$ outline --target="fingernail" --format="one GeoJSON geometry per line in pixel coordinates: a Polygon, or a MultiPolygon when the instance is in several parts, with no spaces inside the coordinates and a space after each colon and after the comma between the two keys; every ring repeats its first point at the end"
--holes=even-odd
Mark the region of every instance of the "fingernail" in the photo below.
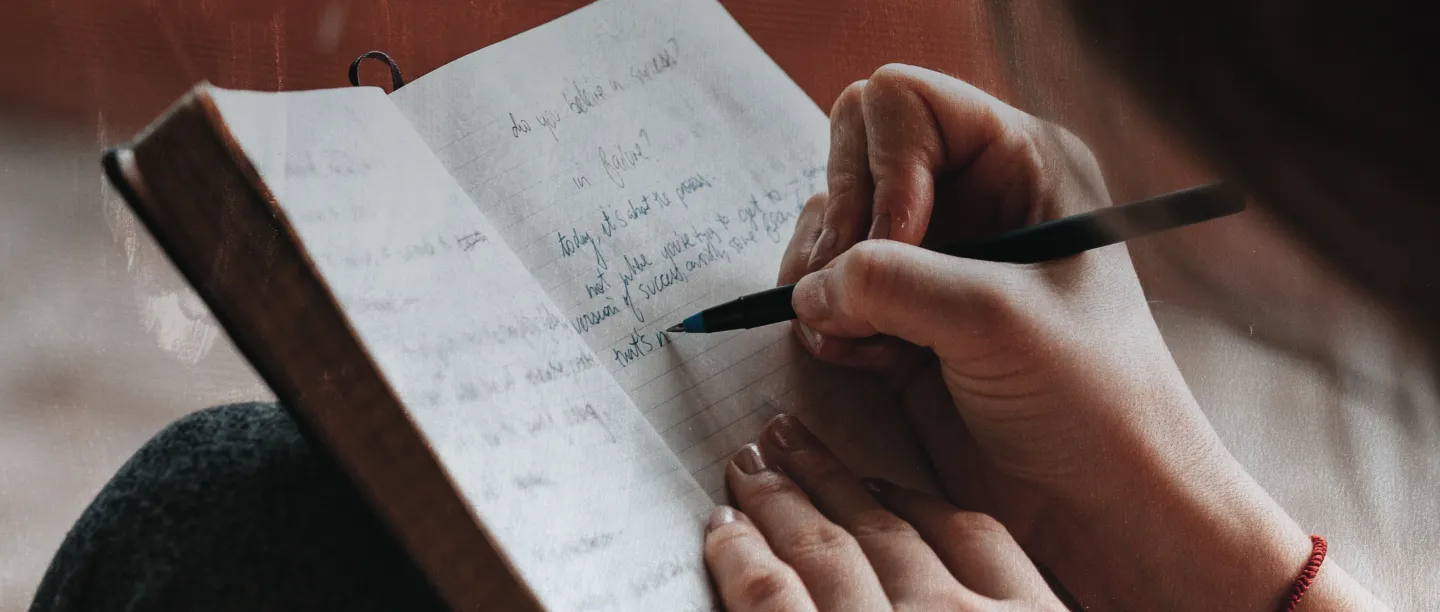
{"type": "Polygon", "coordinates": [[[880,494],[895,486],[891,483],[883,479],[866,477],[862,479],[862,486],[867,490],[873,494],[880,494]]]}
{"type": "Polygon", "coordinates": [[[719,506],[711,513],[706,526],[706,534],[727,524],[733,523],[738,521],[738,513],[732,508],[728,506],[719,506]]]}
{"type": "Polygon", "coordinates": [[[797,283],[792,295],[792,305],[798,317],[807,321],[816,322],[824,321],[830,317],[830,309],[826,292],[826,283],[828,275],[832,273],[832,269],[822,269],[802,277],[797,283]]]}
{"type": "Polygon", "coordinates": [[[774,418],[768,430],[769,435],[779,448],[788,451],[796,451],[818,446],[817,441],[798,419],[787,414],[783,414],[774,418]]]}
{"type": "Polygon", "coordinates": [[[819,351],[824,341],[824,337],[820,334],[808,326],[802,323],[797,323],[804,341],[812,351],[817,352],[819,351]]]}
{"type": "Polygon", "coordinates": [[[871,229],[868,237],[871,239],[888,239],[890,235],[892,218],[889,212],[881,212],[873,218],[871,229]]]}
{"type": "Polygon", "coordinates": [[[827,262],[838,240],[838,234],[834,229],[827,227],[822,230],[813,247],[807,262],[807,271],[812,271],[827,262]]]}
{"type": "Polygon", "coordinates": [[[758,447],[755,443],[750,443],[741,448],[732,458],[732,462],[745,474],[753,475],[768,469],[758,447]]]}

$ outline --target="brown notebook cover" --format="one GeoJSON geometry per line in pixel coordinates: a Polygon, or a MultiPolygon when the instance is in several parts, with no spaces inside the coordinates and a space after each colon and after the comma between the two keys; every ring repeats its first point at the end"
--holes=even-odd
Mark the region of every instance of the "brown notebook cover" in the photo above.
{"type": "Polygon", "coordinates": [[[537,600],[517,575],[478,518],[473,514],[365,348],[361,345],[268,189],[230,133],[205,85],[183,98],[131,143],[107,150],[102,161],[107,176],[211,310],[235,343],[310,437],[332,455],[375,508],[449,604],[455,609],[539,610],[537,600]]]}

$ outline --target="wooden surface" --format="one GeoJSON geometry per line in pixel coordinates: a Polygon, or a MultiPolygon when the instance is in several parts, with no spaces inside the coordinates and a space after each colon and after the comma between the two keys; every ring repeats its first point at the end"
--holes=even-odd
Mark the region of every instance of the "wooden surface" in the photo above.
{"type": "MultiPolygon", "coordinates": [[[[283,3],[272,0],[153,0],[139,4],[94,0],[11,1],[0,24],[0,106],[104,127],[111,138],[125,138],[200,79],[231,89],[287,90],[345,86],[345,68],[359,53],[376,48],[390,53],[411,78],[474,50],[543,23],[587,3],[583,0],[413,0],[338,0],[283,3]]],[[[1103,159],[1124,157],[1126,162],[1109,164],[1117,197],[1134,198],[1194,182],[1199,176],[1164,147],[1121,94],[1083,60],[1063,15],[1049,1],[913,0],[886,3],[876,0],[730,0],[723,4],[771,56],[825,109],[848,83],[889,62],[916,64],[959,76],[1031,112],[1057,120],[1089,140],[1103,159]]],[[[366,83],[386,83],[379,63],[368,63],[361,73],[366,83]]]]}

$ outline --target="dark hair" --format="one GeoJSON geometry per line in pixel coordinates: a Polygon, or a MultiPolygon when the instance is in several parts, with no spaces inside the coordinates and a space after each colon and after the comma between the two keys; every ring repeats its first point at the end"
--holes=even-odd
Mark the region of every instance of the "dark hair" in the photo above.
{"type": "Polygon", "coordinates": [[[1117,70],[1156,116],[1183,137],[1211,166],[1242,186],[1321,256],[1427,336],[1431,347],[1440,347],[1440,154],[1440,99],[1426,48],[1440,47],[1433,23],[1396,0],[1371,0],[1344,3],[1325,0],[1068,0],[1070,10],[1082,34],[1105,63],[1117,70]]]}

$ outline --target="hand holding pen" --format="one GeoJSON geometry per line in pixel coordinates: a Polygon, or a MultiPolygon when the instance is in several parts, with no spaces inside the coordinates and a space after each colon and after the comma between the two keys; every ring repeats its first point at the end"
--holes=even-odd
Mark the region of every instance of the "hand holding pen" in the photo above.
{"type": "MultiPolygon", "coordinates": [[[[989,238],[946,245],[933,250],[938,254],[983,261],[1024,264],[1044,262],[1076,255],[1086,251],[1241,212],[1246,206],[1240,193],[1221,184],[1211,184],[1183,190],[1121,206],[1102,208],[1089,212],[1018,228],[989,238]]],[[[671,333],[711,333],[757,327],[794,319],[796,315],[791,303],[795,285],[791,284],[752,294],[700,311],[666,330],[671,333]]]]}
{"type": "MultiPolygon", "coordinates": [[[[873,409],[903,416],[928,456],[948,501],[960,510],[989,514],[1025,549],[1009,568],[1046,567],[1081,601],[1110,601],[1141,609],[1234,608],[1275,596],[1270,589],[1295,577],[1294,561],[1310,549],[1309,539],[1230,457],[1200,410],[1154,321],[1127,251],[1117,241],[1239,209],[1239,196],[1221,187],[1206,188],[1134,206],[1112,207],[1097,164],[1080,139],[1060,128],[1011,107],[962,81],[920,68],[888,66],[844,91],[832,110],[828,190],[807,202],[781,265],[779,284],[790,286],[795,335],[814,358],[884,382],[894,396],[874,399],[873,409]],[[1194,212],[1149,224],[1149,210],[1194,212]],[[1149,577],[1143,588],[1110,589],[1139,574],[1149,577]],[[1000,252],[998,242],[1026,245],[1021,254],[1000,252]],[[1241,587],[1194,589],[1196,582],[1241,587]]],[[[836,520],[836,504],[875,501],[903,516],[884,496],[826,496],[845,490],[804,469],[818,453],[770,456],[811,498],[817,521],[836,520]]],[[[811,410],[827,410],[826,394],[844,392],[832,384],[778,389],[777,402],[808,402],[811,410]]],[[[729,470],[730,491],[746,492],[741,472],[729,470]]],[[[765,509],[764,500],[740,498],[739,510],[765,509]]],[[[975,577],[960,573],[960,582],[978,589],[975,577]]],[[[788,319],[782,299],[773,318],[788,319]]],[[[775,528],[761,517],[756,520],[762,531],[775,528]]]]}

